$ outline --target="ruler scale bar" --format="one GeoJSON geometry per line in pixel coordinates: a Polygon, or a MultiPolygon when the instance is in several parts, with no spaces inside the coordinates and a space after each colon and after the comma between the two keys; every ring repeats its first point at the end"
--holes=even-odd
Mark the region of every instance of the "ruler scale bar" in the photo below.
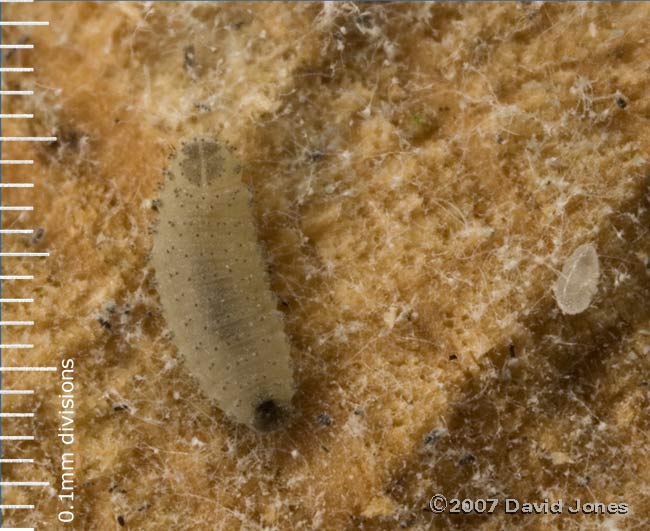
{"type": "Polygon", "coordinates": [[[1,21],[0,26],[49,26],[49,21],[1,21]]]}
{"type": "Polygon", "coordinates": [[[39,142],[53,142],[57,140],[57,137],[51,136],[45,136],[41,137],[37,136],[38,137],[0,137],[0,141],[8,142],[13,141],[18,141],[39,142]]]}
{"type": "Polygon", "coordinates": [[[57,371],[57,367],[53,366],[42,366],[20,367],[6,367],[2,366],[4,367],[0,367],[0,372],[53,372],[57,371]]]}
{"type": "Polygon", "coordinates": [[[50,484],[49,482],[27,481],[0,481],[0,486],[49,486],[50,484]]]}
{"type": "Polygon", "coordinates": [[[0,349],[16,348],[17,349],[29,349],[33,348],[33,344],[0,344],[0,349]]]}
{"type": "MultiPolygon", "coordinates": [[[[4,343],[0,341],[0,378],[3,372],[54,372],[58,368],[45,366],[19,367],[3,367],[1,355],[3,349],[32,349],[35,345],[24,343],[4,343]]],[[[34,459],[2,459],[2,441],[34,441],[36,437],[28,435],[3,435],[0,424],[0,463],[33,463],[34,459]]],[[[2,488],[11,487],[50,487],[50,481],[3,481],[1,467],[0,469],[0,502],[2,498],[2,488]]],[[[41,136],[9,137],[0,136],[0,142],[56,142],[57,138],[53,136],[41,136]]],[[[0,19],[0,27],[9,26],[19,27],[36,26],[49,26],[49,21],[22,20],[4,21],[0,19]]],[[[29,43],[22,44],[14,43],[3,44],[0,34],[0,50],[33,50],[36,45],[29,43]]],[[[0,57],[0,80],[2,73],[34,73],[34,67],[3,67],[0,57]]],[[[49,256],[49,253],[13,252],[0,252],[0,269],[1,267],[1,257],[10,257],[49,256]]],[[[4,113],[0,112],[0,125],[2,119],[34,119],[34,113],[4,113]]],[[[0,407],[0,418],[32,418],[36,415],[32,412],[2,412],[0,407]]],[[[0,90],[0,97],[13,95],[20,96],[33,96],[34,90],[0,90]]],[[[33,211],[35,207],[22,205],[4,206],[0,205],[0,217],[3,211],[33,211]]],[[[4,390],[0,381],[0,400],[3,395],[19,395],[34,394],[34,390],[4,390]]],[[[12,509],[35,509],[35,504],[0,504],[0,511],[12,509]]],[[[33,183],[2,183],[2,175],[0,171],[0,188],[33,188],[33,183]]],[[[2,234],[34,234],[34,229],[0,229],[0,239],[2,234]]],[[[34,160],[0,160],[0,165],[32,165],[34,160]]],[[[33,280],[33,275],[0,275],[0,280],[33,280]]],[[[34,321],[0,321],[0,326],[34,325],[34,321]]],[[[0,302],[33,302],[33,298],[19,299],[1,299],[2,292],[0,283],[0,302]]],[[[34,531],[34,528],[2,527],[3,520],[0,514],[0,529],[11,529],[15,531],[34,531]]],[[[2,3],[30,3],[34,0],[0,0],[0,8],[2,3]]]]}

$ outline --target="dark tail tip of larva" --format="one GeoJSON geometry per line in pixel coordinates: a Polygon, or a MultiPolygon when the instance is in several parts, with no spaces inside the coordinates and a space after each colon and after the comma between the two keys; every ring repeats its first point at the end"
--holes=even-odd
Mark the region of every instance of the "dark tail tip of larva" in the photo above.
{"type": "Polygon", "coordinates": [[[255,409],[253,425],[258,431],[265,432],[273,431],[281,427],[288,416],[288,408],[279,405],[272,399],[268,399],[259,403],[255,409]]]}

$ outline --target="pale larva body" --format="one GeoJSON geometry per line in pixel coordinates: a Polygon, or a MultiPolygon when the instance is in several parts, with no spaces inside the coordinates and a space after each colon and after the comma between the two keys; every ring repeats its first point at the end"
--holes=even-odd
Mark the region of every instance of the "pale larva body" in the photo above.
{"type": "Polygon", "coordinates": [[[563,313],[572,315],[581,313],[587,309],[596,293],[600,274],[599,259],[595,248],[592,244],[588,243],[578,247],[565,262],[562,270],[554,286],[554,292],[557,303],[563,313]]]}
{"type": "Polygon", "coordinates": [[[211,138],[203,137],[184,142],[171,162],[160,197],[160,217],[154,239],[152,258],[164,315],[174,336],[174,341],[189,370],[197,379],[203,392],[217,403],[224,412],[235,420],[265,431],[277,427],[289,408],[294,389],[289,345],[269,282],[263,257],[259,247],[248,188],[241,180],[241,166],[229,148],[211,138]]]}

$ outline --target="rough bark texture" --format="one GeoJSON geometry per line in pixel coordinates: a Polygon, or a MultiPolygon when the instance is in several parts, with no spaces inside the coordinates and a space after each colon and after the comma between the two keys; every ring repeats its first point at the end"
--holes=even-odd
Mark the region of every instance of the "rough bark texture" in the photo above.
{"type": "MultiPolygon", "coordinates": [[[[34,181],[36,190],[4,189],[4,204],[35,204],[34,213],[3,213],[3,227],[44,227],[42,238],[3,237],[5,249],[51,251],[45,262],[5,258],[4,271],[36,275],[32,284],[4,282],[4,296],[34,295],[35,304],[4,308],[3,319],[34,317],[33,330],[5,329],[2,342],[30,341],[35,349],[5,353],[5,364],[45,364],[75,357],[77,490],[75,530],[175,529],[381,530],[385,529],[534,530],[649,529],[649,442],[650,206],[648,202],[650,131],[650,4],[344,4],[72,3],[3,6],[4,19],[50,20],[51,28],[3,28],[4,42],[34,42],[35,50],[5,51],[3,66],[35,66],[36,74],[3,74],[5,89],[34,89],[34,98],[3,97],[3,113],[34,112],[34,120],[3,120],[4,134],[57,134],[56,144],[4,144],[4,158],[34,158],[34,167],[4,167],[4,181],[34,181]],[[254,198],[253,212],[290,341],[296,386],[294,422],[281,431],[262,435],[233,424],[195,388],[167,335],[150,259],[157,193],[169,155],[180,140],[199,134],[215,135],[236,149],[254,198]],[[523,501],[574,500],[629,503],[629,515],[433,515],[423,509],[436,491],[451,497],[510,496],[523,501]],[[599,251],[600,275],[597,293],[584,313],[565,316],[556,305],[552,289],[564,262],[579,245],[589,242],[599,251]]],[[[4,504],[36,499],[37,511],[6,513],[5,524],[55,529],[60,465],[58,376],[4,374],[6,388],[38,386],[38,395],[4,397],[3,410],[36,410],[36,419],[3,419],[4,434],[34,428],[37,441],[3,444],[6,457],[35,457],[39,463],[25,475],[53,482],[53,489],[3,489],[4,504]]],[[[3,465],[4,479],[26,478],[16,466],[3,465]]]]}

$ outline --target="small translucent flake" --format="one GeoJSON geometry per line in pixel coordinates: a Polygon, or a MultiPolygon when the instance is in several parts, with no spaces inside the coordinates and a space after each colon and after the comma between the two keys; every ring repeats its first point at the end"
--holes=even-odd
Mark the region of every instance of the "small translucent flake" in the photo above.
{"type": "Polygon", "coordinates": [[[581,313],[588,308],[597,290],[600,271],[598,255],[595,248],[592,244],[588,243],[578,247],[565,262],[562,270],[554,286],[554,292],[557,303],[563,313],[572,315],[581,313]]]}

